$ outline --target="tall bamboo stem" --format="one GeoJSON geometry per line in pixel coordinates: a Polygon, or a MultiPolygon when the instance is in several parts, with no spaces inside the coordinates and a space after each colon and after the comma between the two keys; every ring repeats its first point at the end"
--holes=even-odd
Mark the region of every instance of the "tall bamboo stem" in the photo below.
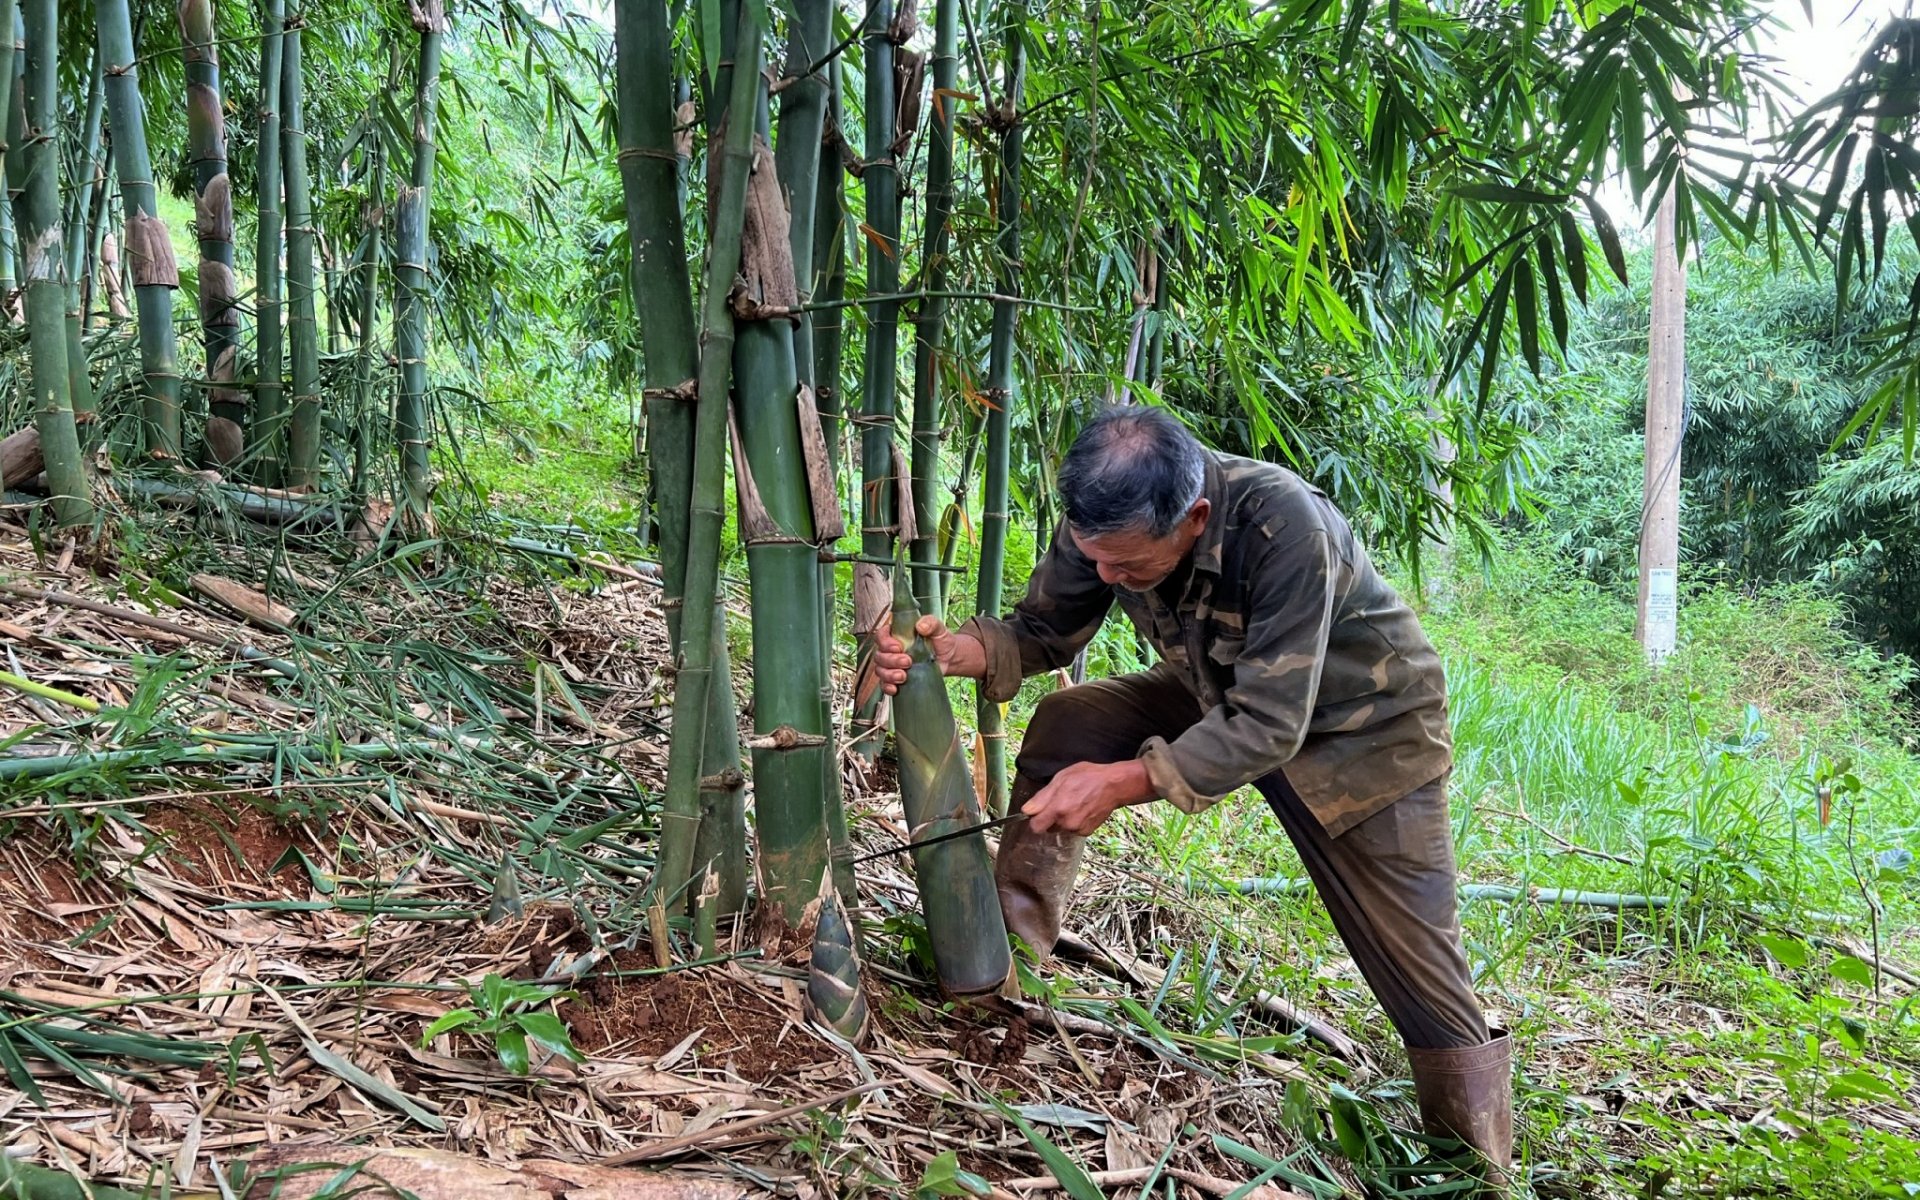
{"type": "Polygon", "coordinates": [[[71,401],[77,424],[84,428],[94,420],[96,401],[84,347],[79,282],[80,263],[86,248],[83,224],[88,191],[81,177],[91,175],[92,163],[97,159],[102,125],[103,83],[99,53],[96,46],[90,56],[89,80],[80,138],[69,172],[70,195],[62,232],[67,257],[64,326],[68,357],[71,401]]]}
{"type": "Polygon", "coordinates": [[[314,252],[314,231],[304,114],[303,46],[304,14],[290,14],[286,20],[283,37],[282,124],[282,165],[285,177],[287,330],[291,369],[291,418],[289,423],[287,484],[297,490],[312,490],[320,484],[321,402],[314,252]]]}
{"type": "MultiPolygon", "coordinates": [[[[891,296],[899,293],[899,227],[898,168],[894,158],[896,112],[894,18],[894,0],[875,0],[868,10],[865,40],[865,230],[871,242],[867,252],[869,296],[891,296]]],[[[898,523],[893,432],[898,365],[898,301],[889,300],[865,306],[868,320],[861,432],[861,552],[872,559],[890,559],[898,523]]],[[[855,715],[855,749],[871,758],[884,731],[874,723],[877,694],[855,715]]],[[[863,657],[870,655],[874,627],[859,629],[863,657]]],[[[856,613],[859,622],[884,621],[884,610],[856,613]]],[[[856,598],[874,589],[855,588],[856,598]]]]}
{"type": "MultiPolygon", "coordinates": [[[[794,605],[794,596],[811,596],[819,576],[816,526],[799,409],[799,336],[785,315],[740,319],[734,358],[742,447],[750,484],[737,488],[752,585],[756,748],[753,755],[760,873],[766,901],[778,905],[789,924],[798,924],[817,895],[830,858],[826,790],[831,744],[821,614],[814,604],[794,605]],[[784,729],[803,736],[779,736],[784,729]]],[[[777,180],[765,172],[775,163],[764,138],[759,143],[744,238],[751,251],[743,259],[741,297],[755,309],[790,310],[800,292],[794,268],[798,246],[810,261],[825,88],[810,78],[789,86],[782,104],[777,180]],[[783,192],[795,211],[781,230],[783,192]]],[[[801,71],[826,49],[831,29],[831,0],[799,0],[789,26],[788,69],[801,71]]],[[[729,109],[727,122],[751,119],[765,126],[766,90],[760,87],[753,110],[729,109]]],[[[810,338],[805,375],[812,375],[810,338]]]]}
{"type": "MultiPolygon", "coordinates": [[[[1020,181],[1023,151],[1023,128],[1020,110],[1024,81],[1025,0],[1010,0],[1005,9],[1003,131],[1001,146],[996,253],[998,264],[997,292],[1009,299],[994,302],[988,372],[985,462],[982,495],[981,543],[976,612],[997,616],[1001,606],[1009,503],[1008,486],[1011,433],[1010,414],[1018,394],[1013,355],[1020,283],[1020,181]]],[[[982,740],[988,809],[996,816],[1005,813],[1007,802],[1006,749],[1004,719],[1000,705],[981,694],[977,696],[976,725],[982,740]]]]}
{"type": "MultiPolygon", "coordinates": [[[[835,303],[844,297],[846,273],[844,202],[845,173],[841,155],[842,102],[841,69],[838,63],[829,65],[819,163],[816,172],[816,199],[813,208],[810,280],[817,296],[835,303]]],[[[842,360],[844,344],[844,310],[832,308],[808,315],[812,355],[811,372],[815,404],[827,452],[827,469],[838,502],[842,360]]],[[[848,843],[840,760],[837,751],[823,760],[836,889],[846,898],[856,895],[851,860],[837,851],[848,843]]],[[[832,684],[837,620],[837,564],[826,560],[817,565],[823,678],[832,684]]],[[[832,694],[827,695],[829,734],[835,729],[832,694]]]]}
{"type": "Polygon", "coordinates": [[[135,289],[141,359],[143,413],[149,454],[174,460],[180,457],[181,435],[179,403],[181,380],[178,371],[171,296],[179,281],[170,236],[158,212],[127,0],[95,0],[96,27],[106,83],[106,103],[115,138],[114,160],[125,212],[124,247],[135,289]]]}
{"type": "MultiPolygon", "coordinates": [[[[718,588],[720,537],[724,521],[727,391],[735,335],[728,295],[741,258],[741,234],[754,146],[754,121],[732,120],[727,129],[711,223],[700,337],[701,352],[697,380],[699,403],[695,416],[680,664],[675,683],[675,712],[706,715],[715,665],[712,651],[722,600],[718,588]]],[[[670,746],[655,892],[662,897],[681,891],[691,876],[699,824],[699,793],[709,720],[676,721],[670,746]]],[[[751,114],[761,67],[765,0],[744,0],[738,22],[729,108],[734,113],[751,114]]]]}
{"type": "MultiPolygon", "coordinates": [[[[61,526],[90,525],[94,512],[72,407],[65,321],[66,259],[62,241],[58,157],[57,0],[29,0],[23,11],[25,70],[7,108],[7,177],[24,254],[25,305],[29,339],[32,406],[56,518],[61,526]]],[[[13,25],[13,4],[7,4],[7,23],[13,25]]]]}
{"type": "MultiPolygon", "coordinates": [[[[672,74],[672,36],[665,0],[621,0],[614,9],[621,170],[633,264],[632,288],[641,317],[648,466],[662,555],[663,604],[676,654],[680,653],[695,415],[692,385],[699,369],[699,347],[685,245],[682,159],[675,134],[676,86],[672,74]]],[[[723,620],[714,622],[709,651],[713,672],[708,689],[694,862],[718,864],[720,910],[731,913],[745,907],[747,874],[743,776],[740,771],[737,711],[723,620]]]]}
{"type": "Polygon", "coordinates": [[[414,102],[413,159],[410,182],[400,188],[396,208],[396,292],[394,311],[396,352],[400,366],[400,390],[396,405],[396,429],[402,470],[403,500],[415,519],[425,518],[430,501],[430,437],[426,405],[427,375],[427,329],[431,282],[427,268],[430,203],[436,153],[434,130],[442,41],[447,26],[443,0],[409,0],[412,24],[419,36],[414,102]]]}
{"type": "Polygon", "coordinates": [[[257,317],[255,403],[252,440],[257,449],[255,475],[263,483],[276,487],[285,481],[281,431],[285,420],[285,336],[283,323],[282,240],[284,225],[282,210],[281,119],[284,50],[285,0],[261,0],[260,105],[257,128],[256,195],[258,217],[255,262],[257,317]]]}
{"type": "MultiPolygon", "coordinates": [[[[948,242],[953,193],[952,183],[959,0],[937,0],[936,39],[932,63],[933,101],[928,148],[925,221],[923,233],[922,286],[931,295],[920,303],[916,324],[911,468],[917,537],[910,548],[912,561],[923,568],[935,562],[938,554],[935,497],[939,474],[942,418],[939,391],[939,361],[945,338],[948,242]]],[[[913,591],[921,610],[938,615],[942,610],[939,572],[921,568],[913,573],[913,591]]]]}
{"type": "MultiPolygon", "coordinates": [[[[17,245],[11,202],[0,203],[0,303],[6,308],[0,318],[10,323],[21,316],[16,294],[18,276],[15,268],[17,245]]],[[[15,30],[18,24],[17,0],[7,0],[0,8],[7,15],[5,28],[0,30],[0,90],[6,97],[5,108],[12,109],[14,97],[19,94],[18,78],[23,62],[15,30]]],[[[17,149],[23,153],[25,148],[12,145],[9,132],[9,150],[17,149]]],[[[7,121],[0,118],[0,130],[7,130],[7,121]]]]}
{"type": "Polygon", "coordinates": [[[234,271],[233,210],[228,169],[227,140],[216,45],[214,0],[181,0],[178,13],[185,63],[190,164],[194,175],[196,229],[200,255],[198,286],[207,378],[210,384],[208,442],[217,459],[237,458],[242,447],[240,434],[246,419],[245,395],[232,386],[237,374],[240,315],[234,271]],[[231,423],[233,429],[220,429],[211,423],[216,419],[231,423]]]}
{"type": "MultiPolygon", "coordinates": [[[[387,182],[387,140],[378,121],[380,100],[377,96],[369,108],[370,160],[367,170],[368,185],[362,212],[363,238],[361,263],[358,268],[358,335],[354,366],[354,409],[352,474],[348,485],[354,507],[363,506],[367,495],[368,453],[374,384],[375,325],[378,313],[379,268],[384,249],[385,190],[387,182]]],[[[397,59],[389,77],[397,71],[397,59]]]]}

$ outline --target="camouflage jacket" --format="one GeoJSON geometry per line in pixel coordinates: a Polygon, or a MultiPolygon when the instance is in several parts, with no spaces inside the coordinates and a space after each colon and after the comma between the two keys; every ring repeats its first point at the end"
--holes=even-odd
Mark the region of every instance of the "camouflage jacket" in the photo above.
{"type": "Polygon", "coordinates": [[[1063,524],[1031,578],[1026,596],[1005,619],[976,618],[966,626],[988,650],[984,692],[992,700],[1010,700],[1024,677],[1065,666],[1092,639],[1115,601],[1166,662],[1180,670],[1201,701],[1206,716],[1172,739],[1150,738],[1139,751],[1160,794],[1190,813],[1279,768],[1331,835],[1337,835],[1450,769],[1451,749],[1442,666],[1409,607],[1380,576],[1348,525],[1324,494],[1281,466],[1210,453],[1203,487],[1213,513],[1191,553],[1178,605],[1170,608],[1160,589],[1141,594],[1101,582],[1094,563],[1077,549],[1063,524]]]}

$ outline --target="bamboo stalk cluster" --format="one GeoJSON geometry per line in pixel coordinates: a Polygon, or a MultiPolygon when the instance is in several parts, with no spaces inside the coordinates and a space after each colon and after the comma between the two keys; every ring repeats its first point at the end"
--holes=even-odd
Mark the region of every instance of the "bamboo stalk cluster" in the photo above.
{"type": "MultiPolygon", "coordinates": [[[[911,629],[918,613],[941,611],[943,597],[933,493],[938,470],[960,10],[957,0],[938,0],[934,15],[933,102],[926,125],[930,196],[915,324],[911,455],[895,431],[900,349],[903,168],[921,131],[928,58],[910,46],[919,25],[914,5],[880,0],[851,32],[837,37],[832,0],[797,0],[785,20],[784,77],[769,87],[764,0],[723,0],[699,47],[708,172],[704,296],[696,323],[683,220],[687,150],[673,135],[693,117],[673,76],[672,32],[664,0],[628,0],[615,6],[622,174],[644,348],[649,464],[676,660],[673,732],[653,902],[707,929],[709,897],[735,889],[739,860],[720,861],[700,846],[737,828],[735,811],[710,812],[697,799],[700,786],[738,772],[738,759],[714,756],[734,724],[716,574],[730,440],[739,542],[749,565],[753,659],[752,779],[762,913],[813,934],[814,961],[807,995],[817,1019],[849,1038],[863,1030],[857,936],[847,914],[854,898],[833,708],[832,659],[836,543],[845,533],[836,450],[843,420],[859,422],[859,553],[853,567],[856,629],[865,650],[891,617],[921,660],[890,704],[905,807],[916,838],[979,816],[944,683],[911,629]],[[851,171],[863,184],[867,299],[849,310],[843,303],[850,254],[844,180],[851,171]],[[864,59],[863,154],[855,159],[845,141],[839,53],[858,44],[864,59]],[[842,389],[844,337],[849,317],[865,325],[858,405],[842,389]]],[[[942,985],[956,996],[996,989],[1006,981],[1011,962],[984,840],[977,837],[926,849],[914,864],[942,985]]],[[[854,718],[854,748],[870,758],[886,734],[886,711],[868,673],[854,718]]],[[[1005,422],[997,448],[1005,510],[1005,422]]]]}
{"type": "MultiPolygon", "coordinates": [[[[256,129],[254,290],[243,299],[235,271],[234,210],[214,0],[182,0],[177,11],[198,257],[197,298],[204,353],[205,427],[189,431],[173,305],[181,281],[170,232],[160,212],[140,79],[140,56],[127,0],[94,0],[92,55],[77,147],[68,135],[68,203],[60,202],[57,8],[30,0],[5,9],[20,30],[20,56],[12,40],[0,38],[0,79],[11,80],[1,112],[10,203],[0,207],[0,243],[19,231],[35,422],[58,521],[76,527],[94,520],[87,460],[101,434],[85,348],[92,282],[99,276],[115,318],[128,315],[119,298],[118,243],[107,227],[108,165],[121,199],[125,257],[135,299],[140,415],[132,449],[157,466],[188,466],[196,459],[263,485],[311,492],[329,487],[323,444],[319,250],[306,118],[305,8],[289,13],[283,0],[261,0],[259,7],[260,104],[256,129]],[[252,379],[243,376],[243,317],[249,306],[256,316],[252,379]]],[[[433,129],[445,12],[440,0],[408,6],[419,47],[415,79],[412,171],[395,204],[397,273],[394,315],[400,388],[395,418],[407,507],[423,517],[431,496],[426,360],[429,291],[428,215],[436,150],[433,129]]],[[[365,243],[358,256],[360,357],[352,399],[352,494],[365,497],[367,403],[373,380],[371,346],[384,218],[384,139],[378,131],[364,135],[377,149],[365,243]]],[[[12,248],[0,245],[0,286],[11,290],[12,248]]],[[[337,306],[330,259],[327,268],[330,340],[337,306]]]]}

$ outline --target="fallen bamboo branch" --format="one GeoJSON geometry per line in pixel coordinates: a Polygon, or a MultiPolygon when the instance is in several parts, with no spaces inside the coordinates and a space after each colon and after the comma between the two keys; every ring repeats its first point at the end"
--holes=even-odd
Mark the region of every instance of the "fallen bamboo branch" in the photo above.
{"type": "MultiPolygon", "coordinates": [[[[1615,910],[1641,910],[1668,907],[1671,897],[1650,894],[1591,891],[1581,889],[1463,882],[1458,885],[1461,900],[1529,900],[1543,904],[1615,910]]],[[[1310,879],[1294,877],[1265,877],[1243,879],[1229,882],[1187,881],[1184,887],[1188,894],[1207,894],[1263,897],[1302,894],[1312,890],[1310,879]]]]}
{"type": "MultiPolygon", "coordinates": [[[[1261,1184],[1247,1191],[1247,1184],[1182,1168],[1139,1167],[1087,1173],[1091,1182],[1102,1188],[1143,1184],[1155,1177],[1172,1178],[1210,1196],[1223,1197],[1238,1194],[1249,1200],[1313,1200],[1301,1194],[1269,1184],[1261,1184]]],[[[1068,1185],[1050,1174],[1016,1178],[1002,1182],[999,1186],[1008,1190],[1049,1191],[1067,1190],[1068,1185]]]]}
{"type": "Polygon", "coordinates": [[[434,750],[439,743],[420,742],[412,743],[373,743],[327,746],[260,744],[178,747],[170,753],[161,749],[118,750],[40,757],[0,758],[0,781],[48,777],[72,771],[134,765],[168,766],[193,765],[233,761],[266,761],[279,752],[308,761],[327,762],[335,760],[360,762],[381,761],[434,750]]]}
{"type": "Polygon", "coordinates": [[[856,1097],[889,1086],[904,1084],[906,1079],[868,1082],[815,1100],[796,1104],[743,1120],[715,1126],[700,1132],[671,1138],[663,1142],[600,1159],[598,1166],[618,1166],[676,1154],[700,1145],[738,1135],[771,1123],[856,1097]]]}
{"type": "Polygon", "coordinates": [[[0,583],[0,591],[27,599],[79,609],[166,633],[233,653],[246,660],[269,668],[291,679],[301,678],[301,670],[289,662],[270,656],[252,646],[145,613],[53,590],[45,590],[14,582],[0,583]]]}
{"type": "MultiPolygon", "coordinates": [[[[1345,1061],[1358,1063],[1363,1059],[1358,1044],[1327,1022],[1269,991],[1261,990],[1255,993],[1254,1003],[1268,1014],[1307,1034],[1345,1061]]],[[[1059,945],[1076,953],[1097,967],[1102,959],[1120,969],[1122,981],[1152,988],[1159,988],[1166,979],[1166,971],[1129,955],[1101,948],[1075,935],[1062,933],[1059,945]]],[[[1234,1002],[1231,997],[1217,996],[1220,1003],[1230,1006],[1234,1002]]]]}

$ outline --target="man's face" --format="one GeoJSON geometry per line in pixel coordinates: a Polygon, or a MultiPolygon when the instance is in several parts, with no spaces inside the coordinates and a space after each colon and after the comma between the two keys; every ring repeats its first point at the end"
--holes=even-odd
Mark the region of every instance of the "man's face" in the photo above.
{"type": "Polygon", "coordinates": [[[1210,511],[1210,501],[1200,498],[1173,532],[1156,539],[1142,529],[1086,536],[1068,527],[1075,546],[1095,563],[1100,578],[1105,583],[1139,593],[1149,592],[1167,578],[1182,562],[1205,527],[1210,511]]]}

